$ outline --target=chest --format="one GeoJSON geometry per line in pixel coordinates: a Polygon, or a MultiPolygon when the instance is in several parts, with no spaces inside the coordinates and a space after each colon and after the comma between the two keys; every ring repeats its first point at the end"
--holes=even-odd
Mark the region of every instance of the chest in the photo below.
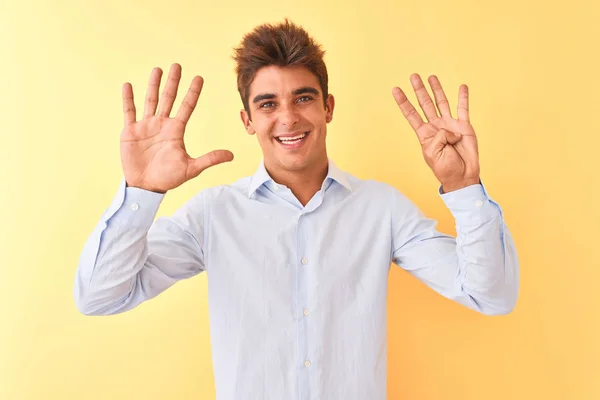
{"type": "Polygon", "coordinates": [[[209,282],[237,293],[251,287],[266,299],[291,301],[290,297],[301,289],[310,296],[321,297],[329,293],[347,293],[341,297],[351,296],[358,291],[366,292],[379,290],[387,275],[391,261],[391,236],[390,219],[385,210],[349,203],[330,205],[324,204],[309,212],[289,206],[257,203],[248,205],[214,208],[211,212],[206,231],[205,255],[209,282]]]}

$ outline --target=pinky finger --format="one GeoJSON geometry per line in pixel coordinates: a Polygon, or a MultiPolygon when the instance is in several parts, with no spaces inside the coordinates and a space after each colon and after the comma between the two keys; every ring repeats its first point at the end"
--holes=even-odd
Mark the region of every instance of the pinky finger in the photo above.
{"type": "Polygon", "coordinates": [[[468,87],[464,84],[459,87],[458,111],[458,120],[469,121],[469,98],[468,87]]]}
{"type": "Polygon", "coordinates": [[[136,122],[136,110],[134,102],[133,92],[132,87],[130,83],[125,83],[122,88],[123,105],[124,121],[125,125],[131,124],[136,122]]]}

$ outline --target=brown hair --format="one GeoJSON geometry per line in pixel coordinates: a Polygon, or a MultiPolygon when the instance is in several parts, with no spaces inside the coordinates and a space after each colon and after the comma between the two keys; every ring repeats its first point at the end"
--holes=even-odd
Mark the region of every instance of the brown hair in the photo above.
{"type": "Polygon", "coordinates": [[[324,105],[328,96],[328,74],[323,58],[325,52],[303,28],[285,19],[285,21],[276,25],[264,24],[257,27],[251,32],[245,35],[238,47],[234,49],[235,53],[233,58],[236,62],[237,86],[245,109],[249,114],[249,88],[258,70],[263,67],[273,65],[282,67],[289,66],[304,66],[318,77],[322,93],[324,105]]]}

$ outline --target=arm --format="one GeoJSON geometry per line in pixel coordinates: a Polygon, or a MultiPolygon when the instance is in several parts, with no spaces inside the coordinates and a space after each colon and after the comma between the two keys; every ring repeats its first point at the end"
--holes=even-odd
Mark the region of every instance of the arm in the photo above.
{"type": "Polygon", "coordinates": [[[77,307],[83,314],[102,315],[124,312],[157,295],[179,280],[193,276],[204,269],[203,250],[203,213],[202,194],[198,195],[169,218],[160,218],[153,222],[165,193],[196,177],[208,167],[233,160],[233,154],[226,150],[213,151],[194,159],[187,153],[183,139],[187,123],[196,106],[203,84],[201,76],[195,76],[177,114],[170,117],[181,76],[181,66],[173,63],[160,103],[158,93],[162,72],[160,68],[152,69],[142,118],[138,118],[131,83],[125,83],[122,88],[124,124],[120,140],[121,160],[124,176],[117,195],[94,229],[84,246],[76,273],[74,296],[77,307]]]}
{"type": "Polygon", "coordinates": [[[435,100],[435,104],[418,74],[412,74],[410,80],[427,122],[424,121],[401,89],[395,86],[393,95],[401,111],[417,135],[425,160],[441,184],[440,194],[456,220],[457,239],[438,232],[435,228],[436,222],[428,219],[409,201],[400,197],[395,206],[393,259],[399,264],[440,293],[482,313],[489,314],[506,314],[515,307],[518,289],[518,262],[513,241],[507,228],[499,205],[490,199],[481,183],[477,135],[470,122],[468,89],[466,85],[460,85],[457,113],[457,119],[453,118],[445,93],[437,77],[431,75],[429,80],[435,100]]]}
{"type": "Polygon", "coordinates": [[[80,312],[87,315],[108,315],[127,311],[147,300],[155,297],[178,281],[195,275],[204,270],[203,243],[203,213],[202,194],[193,198],[183,207],[176,211],[172,217],[161,217],[153,222],[164,194],[126,186],[124,179],[112,203],[100,220],[86,242],[80,257],[75,279],[74,294],[75,302],[80,312]]]}
{"type": "Polygon", "coordinates": [[[428,218],[408,199],[398,192],[395,193],[394,216],[392,225],[394,242],[393,247],[393,261],[436,292],[469,308],[487,315],[507,314],[514,309],[518,295],[519,279],[519,266],[515,246],[504,220],[501,207],[490,198],[481,183],[440,195],[456,220],[457,238],[436,231],[437,221],[428,218]]]}

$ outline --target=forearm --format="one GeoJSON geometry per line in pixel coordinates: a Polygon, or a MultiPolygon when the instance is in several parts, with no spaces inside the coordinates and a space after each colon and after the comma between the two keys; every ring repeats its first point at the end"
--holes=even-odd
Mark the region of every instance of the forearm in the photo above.
{"type": "Polygon", "coordinates": [[[462,189],[461,193],[451,194],[443,194],[444,200],[455,218],[456,224],[456,248],[458,267],[458,282],[460,289],[466,293],[476,305],[477,309],[486,314],[506,314],[514,308],[518,295],[519,272],[518,259],[514,242],[506,225],[501,207],[487,196],[482,185],[473,185],[462,189]]]}
{"type": "Polygon", "coordinates": [[[143,276],[139,273],[144,268],[148,255],[147,235],[161,200],[162,196],[153,196],[134,189],[125,189],[123,182],[119,192],[88,238],[80,257],[75,280],[74,294],[76,305],[81,312],[88,315],[103,315],[126,311],[148,298],[148,293],[143,292],[141,285],[143,276]]]}
{"type": "Polygon", "coordinates": [[[393,247],[393,261],[438,293],[469,308],[488,315],[508,313],[513,309],[517,298],[519,274],[518,261],[514,244],[506,225],[500,207],[488,197],[482,185],[472,185],[450,193],[440,193],[456,221],[456,238],[440,232],[436,229],[437,221],[427,217],[407,198],[395,191],[394,195],[395,201],[394,205],[395,215],[392,226],[394,240],[393,247]]]}

